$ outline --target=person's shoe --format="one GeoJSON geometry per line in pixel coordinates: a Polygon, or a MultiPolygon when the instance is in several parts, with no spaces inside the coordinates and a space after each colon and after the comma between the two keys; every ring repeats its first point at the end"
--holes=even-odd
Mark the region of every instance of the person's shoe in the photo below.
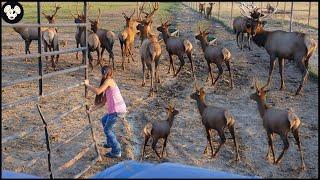
{"type": "Polygon", "coordinates": [[[107,144],[104,144],[103,147],[106,148],[111,148],[111,146],[107,144]]]}
{"type": "Polygon", "coordinates": [[[120,158],[121,156],[121,152],[117,154],[109,152],[104,155],[105,156],[111,158],[120,158]]]}

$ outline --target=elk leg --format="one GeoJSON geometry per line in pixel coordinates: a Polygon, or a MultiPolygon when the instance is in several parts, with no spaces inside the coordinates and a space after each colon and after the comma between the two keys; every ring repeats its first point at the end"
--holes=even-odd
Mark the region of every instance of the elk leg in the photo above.
{"type": "Polygon", "coordinates": [[[191,67],[192,74],[194,77],[194,69],[193,65],[192,56],[191,52],[188,52],[187,54],[189,61],[190,59],[191,67]]]}
{"type": "Polygon", "coordinates": [[[99,46],[96,51],[97,52],[98,60],[99,63],[101,68],[103,66],[102,61],[102,56],[101,49],[99,46]]]}
{"type": "Polygon", "coordinates": [[[150,70],[151,78],[151,85],[150,90],[149,97],[153,96],[154,86],[154,81],[153,83],[154,75],[154,68],[153,70],[152,64],[147,64],[148,69],[150,70]]]}
{"type": "Polygon", "coordinates": [[[161,155],[163,159],[164,148],[165,149],[167,141],[167,136],[166,138],[165,136],[164,141],[162,152],[162,155],[161,155]]]}
{"type": "Polygon", "coordinates": [[[240,49],[239,41],[239,38],[240,32],[237,32],[236,39],[237,45],[240,49]]]}
{"type": "Polygon", "coordinates": [[[144,145],[142,153],[142,157],[141,157],[143,160],[145,152],[145,148],[150,137],[149,136],[145,136],[144,143],[144,145]]]}
{"type": "MultiPolygon", "coordinates": [[[[101,58],[101,60],[105,61],[105,62],[107,61],[103,58],[103,54],[105,50],[104,46],[103,48],[102,46],[100,54],[101,58]]],[[[110,64],[110,58],[109,60],[109,66],[110,64]]]]}
{"type": "Polygon", "coordinates": [[[236,152],[236,160],[239,161],[240,160],[239,151],[238,153],[238,148],[235,136],[235,131],[234,124],[232,125],[228,128],[232,137],[234,141],[234,144],[236,152]]]}
{"type": "Polygon", "coordinates": [[[280,163],[282,158],[283,158],[284,153],[286,152],[289,147],[289,144],[287,134],[283,135],[284,134],[280,135],[282,140],[284,144],[284,145],[283,149],[281,153],[276,161],[276,164],[279,164],[280,163]]]}
{"type": "MultiPolygon", "coordinates": [[[[127,50],[129,51],[129,55],[130,55],[133,62],[135,61],[133,57],[133,54],[130,48],[127,50]]],[[[128,60],[128,62],[129,62],[129,61],[128,60]]]]}
{"type": "Polygon", "coordinates": [[[143,58],[141,58],[142,64],[143,78],[142,86],[145,86],[145,66],[146,66],[144,61],[143,58]]]}
{"type": "MultiPolygon", "coordinates": [[[[46,43],[42,43],[44,44],[44,52],[48,52],[48,45],[46,43]]],[[[48,70],[48,56],[45,56],[46,62],[46,67],[48,70]]]]}
{"type": "Polygon", "coordinates": [[[213,85],[213,77],[212,70],[210,64],[209,60],[208,62],[207,60],[208,70],[208,74],[207,81],[209,77],[209,73],[210,74],[212,82],[213,85]]]}
{"type": "Polygon", "coordinates": [[[225,61],[225,63],[227,67],[229,72],[230,82],[231,89],[233,89],[234,85],[233,87],[233,80],[230,66],[230,62],[229,61],[225,61]]]}
{"type": "Polygon", "coordinates": [[[250,45],[251,37],[249,33],[248,33],[247,32],[248,40],[248,47],[251,52],[252,50],[250,45]]]}
{"type": "Polygon", "coordinates": [[[207,138],[208,141],[210,145],[211,149],[212,159],[214,157],[213,152],[213,148],[211,143],[210,130],[206,128],[207,138]]]}
{"type": "Polygon", "coordinates": [[[93,63],[92,65],[93,58],[90,51],[89,51],[88,55],[89,63],[91,68],[91,72],[93,69],[93,63]]]}
{"type": "Polygon", "coordinates": [[[217,77],[213,83],[212,82],[212,86],[214,86],[218,79],[219,79],[223,72],[223,68],[222,68],[221,64],[218,63],[217,65],[219,72],[217,77]]]}
{"type": "Polygon", "coordinates": [[[156,149],[156,145],[158,141],[158,139],[153,139],[152,148],[156,154],[159,160],[160,158],[161,160],[161,158],[156,149]]]}
{"type": "MultiPolygon", "coordinates": [[[[79,59],[78,56],[78,52],[80,51],[77,51],[76,53],[76,57],[77,61],[79,59]]],[[[76,47],[79,48],[79,43],[76,43],[76,47]]]]}
{"type": "Polygon", "coordinates": [[[178,56],[180,61],[180,66],[177,72],[174,76],[175,78],[181,70],[185,63],[184,60],[183,55],[180,55],[178,56]]]}
{"type": "Polygon", "coordinates": [[[122,69],[125,70],[124,66],[124,62],[125,60],[123,47],[124,43],[120,40],[121,53],[122,57],[122,69]]]}
{"type": "Polygon", "coordinates": [[[283,91],[285,88],[284,79],[283,78],[284,64],[284,58],[279,58],[279,70],[281,81],[280,91],[283,91]]]}
{"type": "Polygon", "coordinates": [[[219,151],[222,146],[226,141],[225,135],[223,129],[220,129],[218,132],[218,133],[220,137],[220,143],[217,150],[216,151],[213,156],[214,158],[216,155],[219,151]]]}
{"type": "Polygon", "coordinates": [[[275,58],[272,54],[272,56],[270,56],[270,66],[268,79],[266,85],[263,86],[263,88],[264,88],[268,87],[271,81],[271,79],[274,68],[276,57],[275,58]]]}
{"type": "Polygon", "coordinates": [[[158,83],[160,83],[159,73],[158,72],[158,68],[159,60],[155,60],[155,91],[158,92],[158,83]]]}
{"type": "Polygon", "coordinates": [[[168,73],[169,75],[170,71],[170,67],[172,66],[173,72],[173,76],[175,73],[175,68],[174,67],[172,54],[169,54],[170,62],[168,73]]]}
{"type": "Polygon", "coordinates": [[[305,166],[303,154],[301,147],[301,143],[299,135],[299,130],[297,129],[293,131],[293,135],[295,139],[298,146],[298,149],[300,153],[301,163],[301,169],[304,170],[305,170],[305,166]]]}
{"type": "Polygon", "coordinates": [[[302,89],[304,83],[307,78],[308,74],[308,72],[304,64],[302,63],[304,62],[299,62],[298,65],[300,70],[303,75],[299,86],[295,94],[295,95],[299,95],[302,89]]]}
{"type": "Polygon", "coordinates": [[[241,48],[239,49],[243,50],[243,46],[244,42],[243,44],[244,33],[241,33],[241,48]]]}
{"type": "Polygon", "coordinates": [[[269,154],[271,148],[271,150],[274,164],[275,162],[275,158],[274,149],[272,141],[272,133],[267,132],[268,140],[268,151],[266,157],[269,161],[269,154]]]}

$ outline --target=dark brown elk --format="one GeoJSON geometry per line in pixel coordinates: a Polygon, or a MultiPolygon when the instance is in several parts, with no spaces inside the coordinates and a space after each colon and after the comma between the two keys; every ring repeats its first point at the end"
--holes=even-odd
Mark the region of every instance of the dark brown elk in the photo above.
{"type": "Polygon", "coordinates": [[[211,18],[213,5],[216,3],[209,3],[209,7],[206,7],[206,16],[207,14],[206,18],[209,19],[211,18]]]}
{"type": "Polygon", "coordinates": [[[157,36],[150,34],[149,33],[149,38],[145,39],[144,40],[141,46],[140,51],[142,66],[143,75],[143,79],[142,86],[146,85],[145,84],[145,67],[146,65],[151,75],[151,84],[149,96],[153,96],[153,92],[155,91],[157,92],[158,91],[158,87],[157,83],[160,83],[160,79],[158,71],[158,67],[161,54],[161,47],[158,41],[157,36]],[[154,87],[154,78],[156,82],[154,87]]]}
{"type": "Polygon", "coordinates": [[[199,3],[199,7],[200,17],[205,16],[205,14],[206,4],[204,3],[199,3]]]}
{"type": "Polygon", "coordinates": [[[231,54],[229,50],[223,47],[218,46],[210,45],[207,39],[209,32],[206,31],[209,29],[207,29],[203,31],[202,32],[199,26],[199,34],[195,36],[196,39],[200,41],[204,56],[207,62],[208,68],[208,76],[207,80],[208,82],[209,75],[210,73],[212,82],[212,86],[214,86],[217,81],[223,73],[223,71],[222,64],[225,63],[229,71],[230,83],[231,88],[233,88],[233,80],[230,66],[231,60],[231,54]],[[210,64],[213,63],[217,65],[219,72],[219,73],[214,82],[213,78],[212,71],[210,64]]]}
{"type": "Polygon", "coordinates": [[[161,20],[161,26],[157,27],[157,30],[162,33],[163,39],[166,45],[166,49],[169,55],[170,59],[170,63],[168,73],[170,73],[170,67],[172,66],[174,77],[176,77],[185,63],[183,55],[186,54],[191,64],[191,67],[192,75],[194,75],[193,61],[192,58],[192,51],[193,47],[191,43],[187,39],[183,39],[179,37],[171,36],[170,37],[169,30],[168,31],[170,24],[169,25],[167,20],[164,24],[161,20]],[[180,66],[176,74],[175,70],[172,57],[173,55],[177,55],[180,61],[180,66]]]}
{"type": "Polygon", "coordinates": [[[317,42],[304,33],[296,32],[288,32],[280,30],[272,31],[268,31],[263,29],[263,28],[267,21],[260,21],[258,28],[257,26],[256,34],[252,40],[260,47],[264,47],[269,55],[270,57],[270,66],[268,79],[266,84],[264,88],[269,86],[274,68],[276,57],[279,61],[279,70],[281,81],[280,91],[285,89],[283,75],[284,63],[284,59],[294,60],[297,64],[302,74],[300,84],[295,94],[296,95],[300,94],[304,83],[307,78],[308,72],[308,66],[309,60],[316,49],[317,45],[317,42]]]}
{"type": "MultiPolygon", "coordinates": [[[[84,23],[86,22],[86,18],[84,14],[80,14],[78,10],[78,2],[76,8],[77,14],[73,14],[71,11],[71,9],[68,5],[69,9],[69,11],[73,18],[74,18],[74,22],[77,23],[84,23]]],[[[80,27],[77,27],[75,36],[76,44],[76,45],[78,49],[80,44],[81,38],[80,27]]],[[[77,50],[76,54],[76,58],[78,61],[78,53],[79,53],[77,50]]]]}
{"type": "Polygon", "coordinates": [[[124,65],[125,57],[128,57],[128,63],[130,63],[129,58],[130,55],[133,62],[134,60],[132,50],[135,37],[135,36],[137,32],[137,20],[132,17],[134,15],[135,11],[135,9],[132,14],[128,17],[125,13],[121,13],[123,14],[126,21],[126,26],[125,28],[118,36],[120,42],[122,58],[122,67],[123,71],[125,69],[124,65]]]}
{"type": "MultiPolygon", "coordinates": [[[[103,64],[101,62],[101,43],[98,35],[97,35],[96,31],[88,31],[88,41],[87,39],[88,45],[88,55],[89,63],[91,67],[92,70],[93,68],[93,63],[92,65],[93,59],[91,52],[96,51],[97,53],[98,58],[97,59],[97,64],[99,64],[102,68],[103,64]]],[[[81,38],[80,39],[80,46],[82,47],[86,47],[85,40],[85,35],[86,37],[85,31],[85,27],[80,27],[81,38]]],[[[82,51],[83,55],[83,62],[84,64],[85,51],[82,51]]]]}
{"type": "Polygon", "coordinates": [[[145,148],[147,144],[149,139],[152,138],[152,148],[156,154],[158,158],[159,159],[163,158],[163,154],[166,147],[167,141],[167,139],[170,134],[170,130],[173,124],[174,117],[180,112],[174,108],[174,107],[170,105],[165,109],[167,109],[168,115],[168,117],[166,121],[158,121],[153,123],[149,123],[145,126],[143,130],[144,138],[144,144],[142,152],[142,159],[144,158],[145,150],[145,148]],[[159,139],[162,139],[163,137],[164,141],[164,142],[162,150],[161,157],[160,156],[156,149],[156,146],[159,139]]]}
{"type": "MultiPolygon", "coordinates": [[[[107,50],[109,54],[109,65],[111,60],[112,60],[113,65],[113,69],[115,69],[114,55],[113,50],[114,43],[116,39],[116,37],[115,33],[110,30],[104,29],[99,27],[100,23],[101,12],[99,7],[98,11],[99,13],[97,19],[93,20],[89,19],[89,21],[91,25],[91,30],[96,33],[96,34],[99,38],[101,47],[101,52],[100,56],[102,61],[104,59],[103,56],[104,51],[107,50]]],[[[101,66],[101,63],[100,64],[101,66]]]]}
{"type": "Polygon", "coordinates": [[[268,140],[268,149],[266,157],[269,161],[270,148],[272,153],[273,163],[278,164],[282,160],[284,153],[289,149],[288,133],[291,131],[297,143],[300,154],[301,162],[301,169],[304,170],[305,168],[304,159],[301,147],[301,143],[299,135],[299,129],[301,122],[299,118],[291,109],[285,110],[269,106],[266,102],[266,94],[268,91],[263,88],[259,88],[256,80],[255,85],[256,92],[252,94],[249,98],[257,102],[259,112],[261,117],[263,121],[263,126],[267,132],[268,140]],[[277,159],[276,159],[272,142],[273,134],[279,134],[284,144],[283,149],[281,153],[277,159]]]}
{"type": "MultiPolygon", "coordinates": [[[[198,88],[195,81],[196,92],[193,93],[189,96],[194,100],[196,100],[199,112],[201,116],[202,122],[205,128],[207,136],[207,140],[211,148],[211,154],[213,159],[219,151],[221,147],[226,141],[225,132],[224,133],[225,128],[228,128],[232,136],[234,143],[236,154],[236,160],[239,161],[240,157],[238,152],[238,148],[235,135],[235,120],[233,116],[231,114],[228,109],[211,105],[207,105],[205,101],[205,92],[203,87],[199,89],[198,88]],[[213,149],[211,141],[210,132],[211,128],[217,131],[220,138],[220,143],[217,150],[213,154],[213,149]]],[[[205,153],[207,148],[207,144],[204,152],[205,153]]]]}
{"type": "Polygon", "coordinates": [[[242,51],[243,47],[244,43],[243,44],[244,39],[244,35],[246,32],[248,39],[248,47],[250,51],[251,49],[251,48],[250,44],[252,36],[254,36],[256,33],[257,25],[258,27],[259,23],[258,19],[263,16],[263,15],[258,12],[258,10],[259,8],[248,9],[250,8],[246,5],[246,7],[242,2],[240,5],[240,13],[244,16],[242,17],[236,17],[233,21],[233,29],[235,34],[236,32],[236,37],[237,45],[242,51]],[[241,34],[241,41],[239,46],[239,37],[241,34]]]}
{"type": "MultiPolygon", "coordinates": [[[[49,27],[51,28],[48,28],[42,32],[42,36],[44,48],[44,51],[47,52],[49,48],[49,51],[59,51],[59,44],[58,39],[57,28],[53,27],[49,27]]],[[[56,4],[55,5],[55,10],[53,14],[52,15],[48,15],[43,12],[42,13],[48,21],[51,24],[55,23],[56,16],[57,12],[61,7],[56,4]]],[[[56,70],[56,65],[58,61],[59,57],[59,54],[56,55],[56,60],[54,60],[54,55],[51,56],[52,67],[56,70]]],[[[46,60],[48,60],[48,56],[45,56],[46,60]]]]}

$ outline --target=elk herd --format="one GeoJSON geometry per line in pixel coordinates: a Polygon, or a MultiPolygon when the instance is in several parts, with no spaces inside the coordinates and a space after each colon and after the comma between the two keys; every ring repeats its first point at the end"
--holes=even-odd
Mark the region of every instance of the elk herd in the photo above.
{"type": "MultiPolygon", "coordinates": [[[[159,69],[160,57],[164,54],[157,34],[161,32],[170,63],[168,73],[172,70],[175,78],[185,64],[184,55],[188,57],[194,82],[195,91],[190,95],[191,99],[195,100],[207,135],[207,140],[211,150],[211,156],[215,157],[226,140],[224,131],[226,127],[231,134],[235,146],[236,160],[240,159],[236,138],[235,128],[236,120],[228,109],[212,105],[208,105],[205,101],[205,91],[203,87],[198,88],[194,70],[192,52],[194,48],[190,40],[182,37],[171,36],[169,29],[172,19],[161,22],[157,28],[157,33],[152,30],[153,19],[159,8],[159,3],[154,3],[148,12],[144,11],[144,2],[134,18],[135,10],[129,15],[122,13],[126,23],[123,29],[116,35],[113,31],[101,28],[100,23],[101,13],[99,8],[97,20],[88,19],[92,28],[87,31],[89,52],[88,57],[91,68],[93,59],[91,53],[97,51],[97,64],[103,65],[103,53],[106,49],[109,54],[109,65],[111,60],[115,70],[115,60],[113,49],[115,41],[119,38],[122,59],[121,64],[123,72],[125,68],[125,60],[134,62],[134,43],[137,33],[141,41],[140,52],[143,78],[141,86],[145,86],[145,73],[150,76],[151,83],[149,96],[153,96],[157,92],[160,81],[159,69]],[[214,153],[209,132],[213,129],[218,132],[220,143],[218,148],[214,153]],[[176,72],[173,60],[174,55],[178,57],[180,65],[176,72]]],[[[257,103],[259,112],[263,121],[263,125],[266,130],[268,139],[268,159],[271,151],[274,163],[279,163],[289,146],[288,133],[292,132],[297,143],[301,158],[301,169],[305,168],[299,135],[299,129],[301,122],[297,115],[291,110],[283,110],[272,107],[266,103],[266,89],[270,84],[276,58],[278,58],[281,81],[280,91],[285,89],[283,77],[284,59],[295,60],[302,74],[300,84],[296,92],[296,96],[300,93],[308,74],[308,63],[317,46],[316,41],[309,38],[307,34],[296,32],[288,32],[280,30],[271,31],[263,29],[266,23],[265,19],[277,11],[277,7],[268,7],[268,15],[263,15],[256,6],[240,2],[240,11],[243,17],[236,17],[233,21],[233,29],[236,36],[236,43],[240,50],[244,50],[244,33],[248,38],[247,46],[251,52],[250,42],[253,41],[256,45],[265,49],[270,57],[270,68],[267,82],[262,88],[255,82],[255,92],[249,97],[257,103]],[[273,134],[279,134],[284,144],[283,150],[276,160],[272,143],[273,134]]],[[[224,63],[229,71],[230,87],[234,89],[231,64],[232,56],[231,51],[221,45],[210,45],[207,38],[210,33],[208,28],[204,30],[199,27],[199,33],[193,37],[200,42],[203,55],[208,67],[208,80],[210,75],[213,87],[224,72],[222,66],[224,63]],[[219,71],[217,76],[214,80],[210,63],[215,63],[219,71]]],[[[142,157],[144,157],[145,148],[149,139],[153,139],[152,147],[159,159],[161,158],[155,146],[160,138],[164,139],[162,157],[175,116],[180,112],[173,106],[167,107],[168,115],[168,120],[154,123],[148,123],[143,130],[144,142],[142,157]]],[[[58,28],[53,27],[41,30],[45,50],[59,51],[58,28]]],[[[39,40],[37,28],[13,28],[25,40],[25,54],[30,53],[29,47],[32,40],[39,40]]],[[[199,3],[200,17],[204,16],[209,19],[212,13],[214,3],[199,3]]],[[[75,37],[77,46],[86,47],[85,40],[85,27],[77,27],[75,37]]],[[[86,17],[77,10],[77,14],[71,13],[75,23],[86,23],[86,17]]],[[[56,6],[55,11],[51,16],[43,13],[49,23],[55,23],[55,16],[61,7],[56,6]]],[[[58,61],[59,55],[55,59],[51,58],[53,69],[58,61]]],[[[84,63],[85,50],[83,53],[82,63],[84,63]]],[[[204,153],[208,150],[206,145],[204,153]]],[[[78,52],[76,58],[78,59],[78,52]]]]}

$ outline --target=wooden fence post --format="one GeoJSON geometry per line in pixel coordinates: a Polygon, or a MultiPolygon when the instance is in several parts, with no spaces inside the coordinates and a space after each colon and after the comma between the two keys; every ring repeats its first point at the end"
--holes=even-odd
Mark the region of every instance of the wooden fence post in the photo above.
{"type": "Polygon", "coordinates": [[[292,32],[292,28],[293,18],[293,2],[291,2],[291,10],[290,23],[290,30],[289,28],[290,32],[292,32]]]}
{"type": "MultiPolygon", "coordinates": [[[[86,45],[85,58],[84,56],[86,68],[85,69],[85,80],[89,79],[88,78],[88,40],[87,42],[88,38],[87,25],[85,27],[85,39],[86,45]]],[[[87,10],[87,3],[85,0],[84,3],[83,11],[86,18],[86,22],[88,22],[87,13],[88,13],[87,10]]],[[[85,87],[85,98],[88,98],[88,90],[86,86],[85,87]]]]}
{"type": "Polygon", "coordinates": [[[311,2],[309,2],[309,6],[308,19],[308,33],[310,30],[310,20],[311,6],[311,2]]]}
{"type": "MultiPolygon", "coordinates": [[[[38,72],[40,77],[39,82],[39,96],[42,96],[43,94],[43,66],[41,54],[42,52],[41,41],[42,43],[42,35],[41,28],[39,25],[38,30],[39,37],[38,40],[38,52],[40,55],[38,58],[38,72]]],[[[41,17],[40,10],[41,12],[41,8],[39,0],[37,3],[37,22],[40,26],[41,20],[40,22],[41,17]]]]}
{"type": "Polygon", "coordinates": [[[218,19],[219,21],[220,13],[220,2],[219,0],[218,7],[218,19]]]}
{"type": "Polygon", "coordinates": [[[232,22],[233,18],[232,20],[233,16],[232,18],[233,14],[233,0],[231,3],[231,14],[230,23],[230,27],[232,26],[232,22]]]}

